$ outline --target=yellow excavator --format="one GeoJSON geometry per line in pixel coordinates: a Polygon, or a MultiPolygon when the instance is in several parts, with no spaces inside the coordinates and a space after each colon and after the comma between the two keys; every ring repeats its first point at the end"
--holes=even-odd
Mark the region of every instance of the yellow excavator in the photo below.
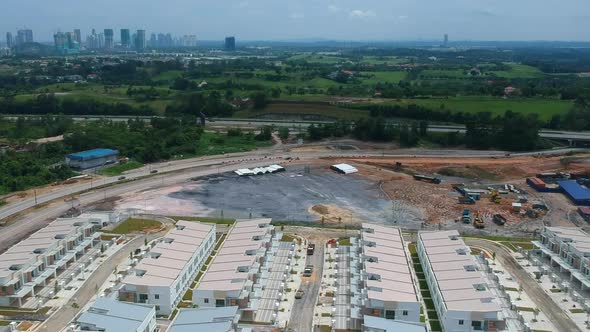
{"type": "Polygon", "coordinates": [[[495,189],[491,191],[491,201],[497,204],[500,204],[502,199],[501,200],[501,196],[498,190],[496,189],[495,189]]]}
{"type": "Polygon", "coordinates": [[[474,227],[478,229],[482,229],[486,226],[485,225],[483,221],[480,216],[479,212],[476,212],[473,224],[474,224],[474,227]]]}

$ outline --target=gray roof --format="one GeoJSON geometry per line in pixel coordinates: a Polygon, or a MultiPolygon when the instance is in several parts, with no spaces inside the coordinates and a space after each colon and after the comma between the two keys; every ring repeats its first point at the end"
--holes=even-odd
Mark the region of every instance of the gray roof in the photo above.
{"type": "Polygon", "coordinates": [[[425,332],[426,330],[424,324],[411,323],[397,320],[393,320],[366,315],[364,317],[364,327],[367,328],[377,329],[381,330],[385,332],[425,332]]]}
{"type": "Polygon", "coordinates": [[[230,307],[207,308],[187,309],[180,309],[175,319],[168,330],[168,332],[194,332],[196,327],[200,330],[210,332],[220,332],[233,331],[232,324],[238,312],[238,306],[234,306],[230,307]]]}
{"type": "Polygon", "coordinates": [[[93,325],[105,330],[105,332],[123,332],[136,331],[152,312],[153,307],[149,307],[135,304],[121,302],[111,299],[101,297],[97,299],[91,307],[78,318],[77,322],[83,324],[93,325]]]}

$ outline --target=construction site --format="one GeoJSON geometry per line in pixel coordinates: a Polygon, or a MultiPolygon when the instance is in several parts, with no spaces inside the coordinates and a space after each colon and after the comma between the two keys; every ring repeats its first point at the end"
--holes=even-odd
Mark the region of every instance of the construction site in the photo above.
{"type": "Polygon", "coordinates": [[[541,228],[543,223],[557,226],[586,225],[575,204],[560,192],[539,192],[527,184],[527,178],[546,173],[590,174],[590,157],[581,154],[574,157],[532,156],[482,158],[418,157],[382,158],[358,156],[337,157],[300,160],[289,158],[280,163],[287,171],[255,176],[246,176],[230,173],[216,174],[183,184],[123,196],[116,205],[119,210],[136,210],[150,213],[184,215],[205,215],[218,218],[270,217],[278,221],[356,227],[364,222],[394,225],[407,229],[455,229],[468,234],[527,236],[541,228]],[[352,167],[355,171],[347,174],[334,168],[340,164],[352,167]]]}

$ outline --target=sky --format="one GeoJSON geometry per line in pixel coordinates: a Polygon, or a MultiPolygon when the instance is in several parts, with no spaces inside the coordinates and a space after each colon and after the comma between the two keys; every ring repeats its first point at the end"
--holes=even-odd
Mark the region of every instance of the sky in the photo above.
{"type": "Polygon", "coordinates": [[[499,40],[504,41],[543,40],[590,41],[590,1],[586,0],[164,0],[2,0],[0,15],[0,29],[2,33],[25,27],[33,30],[36,41],[50,41],[54,32],[60,31],[67,32],[79,27],[84,37],[93,27],[101,31],[106,28],[146,29],[148,36],[152,32],[171,33],[175,35],[195,34],[200,40],[219,40],[228,35],[235,35],[238,40],[281,40],[324,39],[354,41],[397,41],[442,39],[444,33],[449,34],[450,40],[499,40]]]}

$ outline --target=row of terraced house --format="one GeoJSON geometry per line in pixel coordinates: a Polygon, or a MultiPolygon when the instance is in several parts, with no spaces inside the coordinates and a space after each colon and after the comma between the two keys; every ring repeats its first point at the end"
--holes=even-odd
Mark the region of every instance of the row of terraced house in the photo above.
{"type": "Polygon", "coordinates": [[[116,223],[121,220],[121,216],[117,214],[97,213],[93,214],[85,214],[72,218],[58,218],[26,239],[16,244],[0,255],[0,306],[8,306],[29,307],[33,301],[37,305],[35,298],[40,290],[57,282],[57,278],[80,259],[94,248],[94,257],[101,253],[95,248],[101,244],[99,229],[110,223],[116,223]]]}

